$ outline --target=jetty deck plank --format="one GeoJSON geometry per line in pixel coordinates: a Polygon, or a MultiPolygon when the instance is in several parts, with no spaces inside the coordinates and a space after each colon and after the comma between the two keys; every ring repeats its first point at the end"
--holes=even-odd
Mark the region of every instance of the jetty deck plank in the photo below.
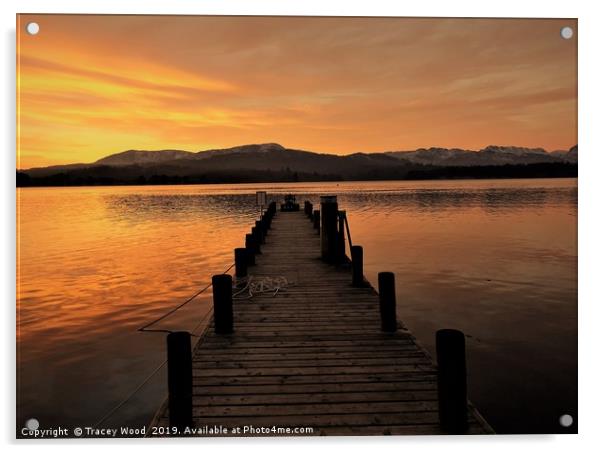
{"type": "MultiPolygon", "coordinates": [[[[372,287],[356,288],[351,285],[351,270],[347,267],[329,265],[320,260],[320,236],[302,212],[279,212],[274,218],[261,254],[256,257],[256,265],[249,268],[250,277],[286,277],[291,286],[275,295],[259,294],[250,299],[234,300],[234,334],[217,336],[210,323],[193,352],[193,414],[196,427],[219,426],[230,428],[247,426],[264,427],[312,427],[312,435],[441,434],[438,423],[436,369],[431,358],[402,324],[396,333],[381,333],[378,295],[372,287]]],[[[468,434],[490,433],[491,429],[471,405],[468,434]]],[[[168,414],[164,405],[153,423],[168,427],[168,414]]]]}

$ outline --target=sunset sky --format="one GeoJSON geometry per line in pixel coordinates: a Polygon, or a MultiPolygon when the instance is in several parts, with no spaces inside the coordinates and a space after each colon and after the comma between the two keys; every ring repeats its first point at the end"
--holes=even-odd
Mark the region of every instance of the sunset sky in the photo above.
{"type": "Polygon", "coordinates": [[[263,17],[21,15],[18,19],[18,168],[91,161],[128,149],[182,149],[194,151],[253,143],[276,142],[290,148],[341,154],[411,149],[434,146],[479,149],[490,144],[567,149],[577,143],[577,39],[563,40],[559,32],[564,25],[577,26],[575,20],[455,19],[271,18],[263,17]],[[31,37],[24,31],[27,23],[34,21],[40,24],[40,34],[31,37]]]}

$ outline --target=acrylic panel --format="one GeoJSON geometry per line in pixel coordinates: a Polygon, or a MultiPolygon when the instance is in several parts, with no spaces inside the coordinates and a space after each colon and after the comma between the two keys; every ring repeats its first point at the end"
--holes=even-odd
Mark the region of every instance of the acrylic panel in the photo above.
{"type": "Polygon", "coordinates": [[[17,15],[17,437],[338,436],[577,433],[577,19],[86,15],[17,15]]]}

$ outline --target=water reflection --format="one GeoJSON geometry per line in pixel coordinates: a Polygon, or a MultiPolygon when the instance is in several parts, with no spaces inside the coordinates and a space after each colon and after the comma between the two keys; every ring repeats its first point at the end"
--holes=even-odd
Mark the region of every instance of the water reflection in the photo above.
{"type": "Polygon", "coordinates": [[[107,211],[107,215],[116,221],[142,222],[151,221],[160,222],[164,221],[177,222],[184,222],[188,221],[195,222],[202,220],[206,221],[242,223],[246,225],[258,215],[258,209],[255,205],[255,195],[214,195],[192,194],[162,195],[146,194],[129,194],[123,195],[109,194],[103,198],[107,211]]]}
{"type": "MultiPolygon", "coordinates": [[[[288,191],[318,203],[320,194],[338,194],[340,207],[347,210],[354,242],[364,246],[367,277],[375,283],[377,271],[392,270],[397,274],[399,313],[403,320],[432,351],[435,329],[455,326],[469,333],[470,390],[473,400],[500,432],[556,430],[558,411],[576,414],[576,187],[576,180],[506,180],[502,181],[446,181],[213,185],[206,186],[19,189],[18,322],[19,423],[34,415],[45,426],[91,424],[116,404],[163,360],[164,336],[137,333],[135,329],[188,297],[232,262],[232,248],[243,245],[244,236],[256,215],[255,190],[267,190],[275,200],[288,191]]],[[[160,403],[165,391],[164,375],[160,372],[133,401],[106,422],[112,425],[147,422],[160,403]]],[[[210,294],[205,294],[168,322],[169,326],[192,328],[209,307],[210,294]]]]}

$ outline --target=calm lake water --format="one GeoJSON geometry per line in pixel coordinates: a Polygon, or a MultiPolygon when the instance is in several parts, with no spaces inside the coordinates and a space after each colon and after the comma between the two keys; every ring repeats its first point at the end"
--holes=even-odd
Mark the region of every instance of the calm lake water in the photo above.
{"type": "MultiPolygon", "coordinates": [[[[17,360],[17,427],[34,416],[43,426],[93,426],[129,394],[164,361],[164,334],[136,332],[138,328],[187,298],[233,262],[233,248],[244,245],[244,235],[257,215],[255,190],[268,190],[269,198],[279,200],[285,192],[297,193],[299,202],[309,198],[317,205],[321,194],[338,194],[340,208],[347,211],[353,243],[364,246],[366,275],[375,284],[378,271],[396,272],[398,316],[433,354],[435,330],[448,327],[462,329],[467,335],[470,398],[498,432],[568,432],[557,424],[561,414],[577,415],[577,183],[576,179],[520,180],[320,183],[129,187],[40,188],[18,189],[17,360]]],[[[129,401],[102,422],[100,426],[140,426],[148,422],[165,397],[166,379],[164,366],[129,401]]],[[[160,325],[192,330],[209,308],[211,295],[210,290],[160,325]]]]}

